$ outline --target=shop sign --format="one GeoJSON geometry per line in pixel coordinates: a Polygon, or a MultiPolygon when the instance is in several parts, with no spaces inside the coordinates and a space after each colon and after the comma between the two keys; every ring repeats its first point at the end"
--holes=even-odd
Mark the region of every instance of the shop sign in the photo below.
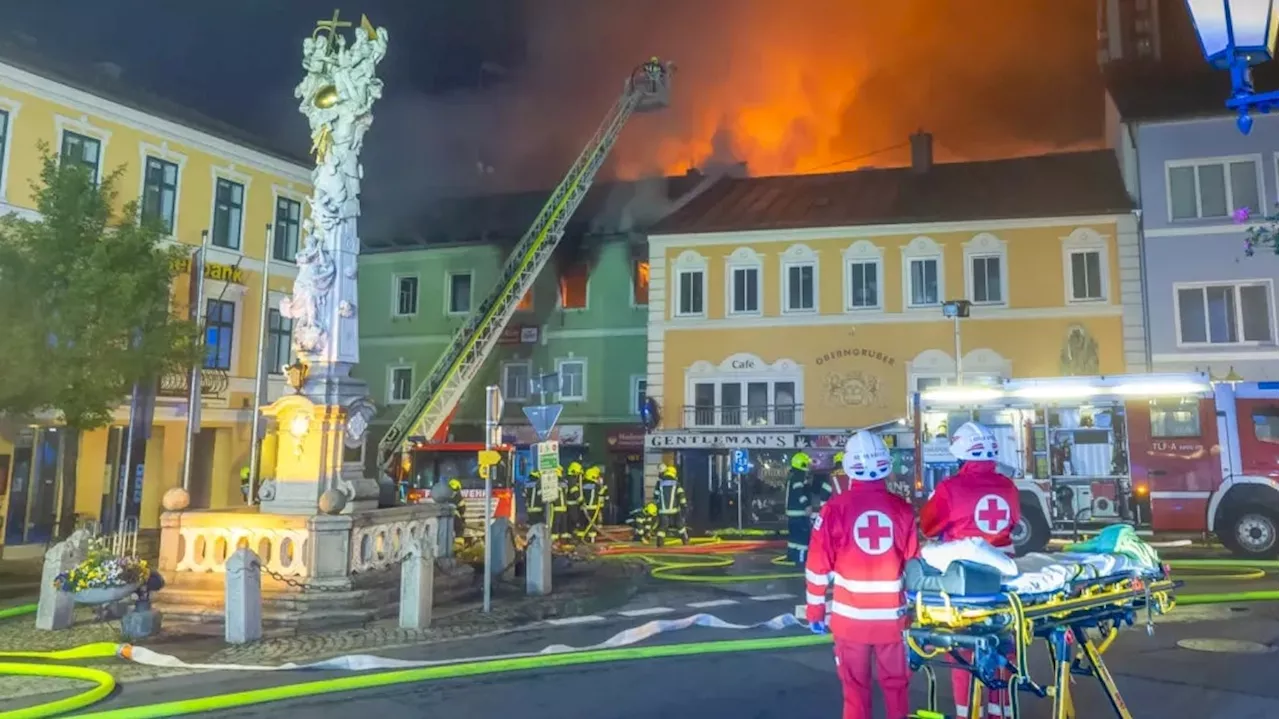
{"type": "Polygon", "coordinates": [[[834,350],[826,353],[815,358],[815,365],[820,366],[835,360],[846,358],[868,358],[882,363],[891,367],[896,365],[896,358],[882,351],[863,347],[850,347],[834,350]]]}
{"type": "MultiPolygon", "coordinates": [[[[518,424],[514,425],[503,425],[502,430],[503,443],[519,445],[532,445],[537,444],[541,441],[531,425],[525,424],[518,424]]],[[[547,440],[558,442],[563,445],[584,445],[584,425],[558,425],[553,427],[547,440]]]]}
{"type": "Polygon", "coordinates": [[[539,326],[508,325],[503,330],[498,340],[499,345],[537,344],[539,340],[539,326]]]}
{"type": "MultiPolygon", "coordinates": [[[[241,268],[212,262],[206,262],[204,267],[206,279],[221,281],[235,284],[244,285],[244,272],[241,268]]],[[[192,258],[182,258],[177,260],[172,264],[173,270],[177,273],[190,274],[192,258]]]]}
{"type": "Polygon", "coordinates": [[[801,434],[796,436],[796,446],[799,448],[812,449],[843,449],[852,433],[844,434],[801,434]]]}
{"type": "Polygon", "coordinates": [[[733,448],[777,449],[789,449],[796,446],[797,435],[776,433],[669,433],[651,433],[646,436],[646,447],[651,450],[708,449],[733,448]]]}
{"type": "Polygon", "coordinates": [[[633,429],[621,429],[609,431],[605,438],[609,451],[630,452],[643,449],[645,445],[645,432],[639,428],[633,429]]]}

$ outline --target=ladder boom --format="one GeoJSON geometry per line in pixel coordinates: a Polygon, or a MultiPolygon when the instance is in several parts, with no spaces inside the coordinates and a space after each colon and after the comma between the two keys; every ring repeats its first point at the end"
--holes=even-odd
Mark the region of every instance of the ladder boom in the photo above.
{"type": "Polygon", "coordinates": [[[655,58],[638,68],[627,80],[622,94],[507,259],[497,287],[471,315],[406,404],[379,444],[379,466],[387,471],[393,458],[414,434],[433,435],[444,423],[467,387],[480,370],[522,299],[531,287],[557,245],[568,222],[585,197],[596,175],[633,112],[665,107],[672,67],[660,64],[655,58]]]}

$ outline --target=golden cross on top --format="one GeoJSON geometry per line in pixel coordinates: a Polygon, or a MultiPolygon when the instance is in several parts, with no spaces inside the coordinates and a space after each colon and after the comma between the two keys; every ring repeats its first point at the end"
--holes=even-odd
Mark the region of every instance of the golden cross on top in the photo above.
{"type": "Polygon", "coordinates": [[[335,9],[331,20],[326,21],[322,20],[317,22],[312,37],[315,38],[320,32],[327,32],[330,46],[336,43],[337,39],[337,29],[345,27],[352,27],[351,21],[339,21],[340,14],[340,10],[335,9]]]}

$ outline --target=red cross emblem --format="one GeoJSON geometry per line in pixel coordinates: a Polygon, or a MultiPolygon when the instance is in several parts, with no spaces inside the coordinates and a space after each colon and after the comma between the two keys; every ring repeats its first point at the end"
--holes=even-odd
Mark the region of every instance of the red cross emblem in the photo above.
{"type": "Polygon", "coordinates": [[[1011,519],[1010,507],[1007,501],[1001,496],[994,494],[989,494],[982,497],[975,506],[974,520],[979,529],[985,534],[994,535],[998,534],[1009,527],[1011,519]]]}
{"type": "Polygon", "coordinates": [[[864,553],[871,555],[880,555],[888,551],[893,546],[893,529],[891,521],[887,515],[880,511],[870,510],[859,515],[855,521],[853,530],[855,543],[864,553]]]}

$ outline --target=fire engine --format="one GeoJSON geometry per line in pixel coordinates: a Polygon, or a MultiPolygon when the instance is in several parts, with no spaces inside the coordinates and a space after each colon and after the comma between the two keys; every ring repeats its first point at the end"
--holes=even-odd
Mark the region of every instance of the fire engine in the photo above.
{"type": "MultiPolygon", "coordinates": [[[[480,456],[486,448],[483,443],[416,441],[401,455],[397,483],[402,502],[415,503],[428,501],[433,488],[452,479],[458,479],[462,484],[462,494],[467,503],[466,521],[468,532],[483,533],[484,500],[484,479],[481,473],[480,456]]],[[[516,461],[515,449],[507,444],[492,448],[500,457],[499,462],[490,468],[492,483],[491,517],[515,520],[515,500],[512,480],[516,461]]]]}
{"type": "Polygon", "coordinates": [[[936,387],[913,395],[914,435],[917,443],[915,501],[924,501],[938,481],[958,468],[948,450],[949,430],[967,421],[978,421],[994,429],[1000,442],[999,469],[1013,478],[1021,491],[1021,519],[1012,537],[1020,553],[1042,550],[1053,535],[1074,535],[1115,523],[1131,523],[1141,532],[1191,532],[1216,535],[1232,552],[1249,557],[1273,556],[1276,552],[1278,487],[1277,407],[1280,390],[1276,382],[1212,382],[1206,373],[1188,373],[1003,380],[998,384],[936,387]]]}

